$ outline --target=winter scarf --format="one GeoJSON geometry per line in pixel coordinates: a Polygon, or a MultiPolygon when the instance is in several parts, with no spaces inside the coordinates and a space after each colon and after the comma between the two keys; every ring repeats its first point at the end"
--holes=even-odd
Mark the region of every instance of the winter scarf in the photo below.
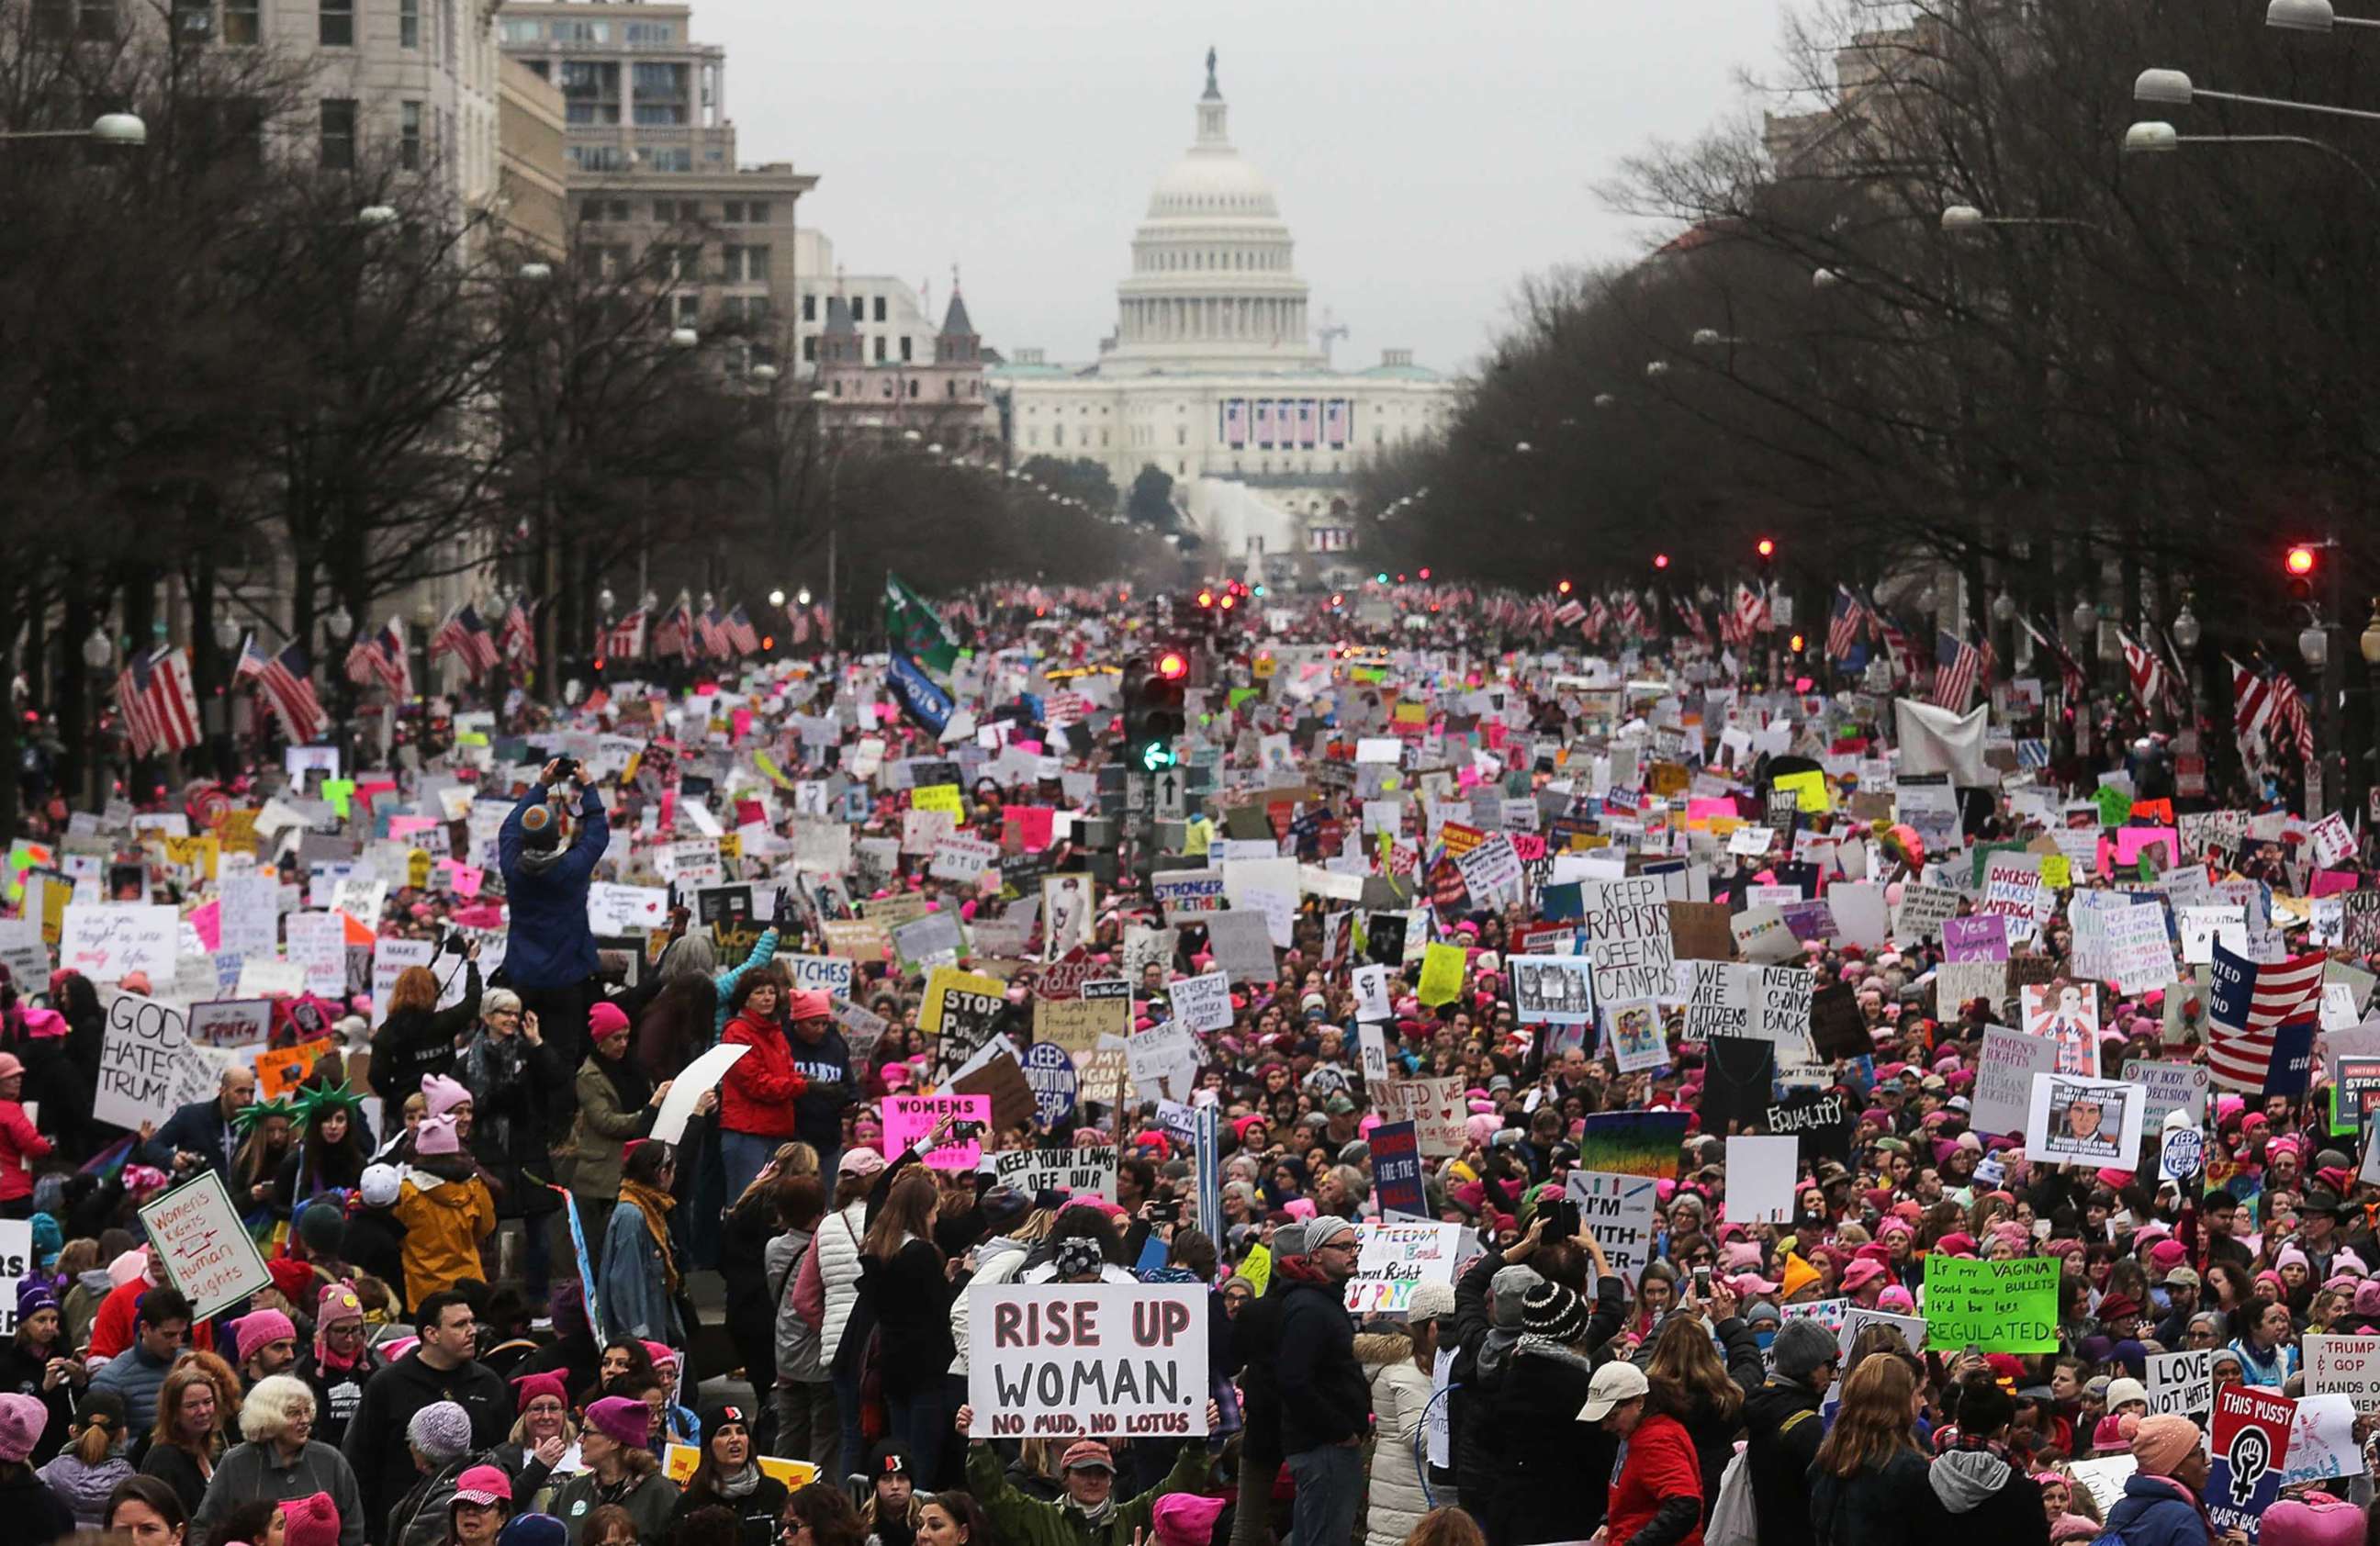
{"type": "Polygon", "coordinates": [[[671,1248],[668,1219],[674,1203],[673,1197],[643,1184],[623,1178],[620,1188],[621,1200],[634,1203],[642,1214],[648,1230],[657,1246],[664,1273],[666,1291],[674,1299],[680,1291],[680,1274],[671,1248]]]}

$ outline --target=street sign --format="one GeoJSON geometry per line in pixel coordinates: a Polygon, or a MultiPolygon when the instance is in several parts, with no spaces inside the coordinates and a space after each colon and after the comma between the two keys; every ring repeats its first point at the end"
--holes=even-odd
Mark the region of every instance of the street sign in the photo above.
{"type": "Polygon", "coordinates": [[[1157,818],[1164,820],[1182,820],[1184,815],[1185,777],[1179,767],[1170,767],[1154,774],[1155,803],[1157,818]]]}
{"type": "Polygon", "coordinates": [[[1152,775],[1145,772],[1127,772],[1125,807],[1127,814],[1137,815],[1145,814],[1150,809],[1152,775]]]}

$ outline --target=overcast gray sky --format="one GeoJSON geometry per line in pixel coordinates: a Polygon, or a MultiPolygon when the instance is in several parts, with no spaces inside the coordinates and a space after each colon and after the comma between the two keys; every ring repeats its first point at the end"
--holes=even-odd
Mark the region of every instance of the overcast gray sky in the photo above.
{"type": "Polygon", "coordinates": [[[801,219],[828,232],[846,270],[932,279],[938,307],[958,262],[974,321],[995,347],[1044,346],[1053,360],[1087,360],[1114,320],[1114,290],[1153,182],[1192,139],[1206,47],[1215,45],[1236,146],[1276,184],[1318,320],[1327,308],[1352,331],[1336,354],[1341,365],[1375,363],[1382,347],[1409,346],[1440,369],[1474,360],[1501,322],[1517,278],[1560,262],[1631,254],[1646,232],[1602,210],[1591,186],[1650,138],[1686,139],[1745,104],[1733,72],[1771,62],[1788,0],[1371,0],[1327,5],[1226,0],[1161,6],[1110,0],[909,0],[859,12],[761,0],[695,0],[695,37],[728,46],[727,99],[745,161],[790,159],[822,178],[801,219]]]}

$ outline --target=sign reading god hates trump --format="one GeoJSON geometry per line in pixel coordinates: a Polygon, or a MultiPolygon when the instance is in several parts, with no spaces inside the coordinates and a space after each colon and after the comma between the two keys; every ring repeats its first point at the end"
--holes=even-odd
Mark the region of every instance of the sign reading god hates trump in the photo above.
{"type": "Polygon", "coordinates": [[[974,1412],[970,1437],[1158,1435],[1178,1437],[1205,1434],[1209,1387],[1207,1289],[1195,1285],[1080,1284],[980,1284],[969,1288],[972,1340],[967,1396],[974,1412]]]}

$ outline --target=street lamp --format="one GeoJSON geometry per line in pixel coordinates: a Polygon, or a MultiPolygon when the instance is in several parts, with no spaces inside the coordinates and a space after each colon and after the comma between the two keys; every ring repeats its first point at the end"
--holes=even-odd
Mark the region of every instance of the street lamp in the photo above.
{"type": "Polygon", "coordinates": [[[1524,455],[1531,453],[1533,450],[1533,444],[1526,441],[1522,441],[1515,443],[1513,449],[1515,453],[1524,455]]]}
{"type": "Polygon", "coordinates": [[[2273,29],[2327,34],[2339,25],[2366,28],[2380,28],[2380,21],[2366,18],[2338,16],[2330,0],[2271,0],[2266,16],[2267,26],[2273,29]]]}
{"type": "Polygon", "coordinates": [[[753,366],[748,373],[752,379],[764,384],[771,383],[778,380],[781,373],[778,367],[763,362],[753,366]]]}
{"type": "Polygon", "coordinates": [[[1953,236],[1971,235],[1994,226],[2078,227],[2094,230],[2100,229],[2094,222],[2071,217],[2044,216],[1989,216],[1974,205],[1956,204],[1946,207],[1941,212],[1939,227],[1943,233],[1953,236]]]}
{"type": "Polygon", "coordinates": [[[1842,276],[1835,270],[1822,267],[1812,271],[1811,283],[1814,290],[1822,291],[1837,287],[1843,283],[1842,276]]]}
{"type": "Polygon", "coordinates": [[[1594,406],[1599,409],[1609,409],[1616,405],[1618,400],[1614,393],[1603,393],[1596,395],[1593,401],[1594,406]]]}
{"type": "Polygon", "coordinates": [[[146,123],[137,115],[129,113],[109,113],[98,116],[88,128],[79,129],[16,131],[0,134],[0,140],[58,139],[89,139],[101,143],[134,147],[146,145],[146,123]]]}
{"type": "Polygon", "coordinates": [[[2169,632],[2177,647],[2186,655],[2194,653],[2203,637],[2203,626],[2186,600],[2169,626],[2169,632]]]}
{"type": "Polygon", "coordinates": [[[782,587],[772,587],[768,598],[771,606],[781,609],[784,606],[785,594],[782,587]]]}
{"type": "Polygon", "coordinates": [[[2218,91],[2195,86],[2190,76],[2184,71],[2155,67],[2144,70],[2135,79],[2134,101],[2156,105],[2189,106],[2198,98],[2242,104],[2318,114],[2369,122],[2380,122],[2380,112],[2218,91]]]}
{"type": "Polygon", "coordinates": [[[596,603],[600,613],[607,619],[613,614],[616,605],[616,598],[611,587],[607,584],[600,589],[596,598],[596,603]]]}
{"type": "Polygon", "coordinates": [[[550,264],[539,260],[522,263],[516,272],[516,277],[523,281],[539,284],[552,279],[554,272],[550,264]]]}
{"type": "Polygon", "coordinates": [[[1647,362],[1645,368],[1645,374],[1649,379],[1658,379],[1670,373],[1670,364],[1665,359],[1657,358],[1647,362]]]}
{"type": "Polygon", "coordinates": [[[80,646],[81,657],[87,667],[94,672],[103,671],[114,659],[115,646],[103,626],[96,623],[80,646]]]}
{"type": "Polygon", "coordinates": [[[367,229],[383,228],[397,223],[400,218],[399,211],[386,204],[372,204],[362,208],[357,212],[356,221],[358,225],[367,229]]]}
{"type": "Polygon", "coordinates": [[[338,602],[323,619],[325,628],[334,645],[343,643],[351,635],[354,626],[354,620],[342,602],[338,602]]]}
{"type": "Polygon", "coordinates": [[[238,623],[226,611],[217,614],[213,626],[213,637],[219,647],[227,653],[238,647],[244,632],[238,623]]]}
{"type": "Polygon", "coordinates": [[[1695,348],[1713,349],[1741,344],[1743,340],[1722,333],[1718,329],[1703,328],[1693,332],[1691,342],[1695,348]]]}
{"type": "Polygon", "coordinates": [[[2009,592],[2003,589],[1995,598],[1992,604],[1992,612],[1995,619],[2004,624],[2013,620],[2017,610],[2016,605],[2009,592]]]}
{"type": "Polygon", "coordinates": [[[680,326],[673,330],[668,336],[669,343],[674,347],[681,349],[692,349],[699,344],[699,334],[693,327],[680,326]]]}
{"type": "Polygon", "coordinates": [[[807,607],[811,604],[812,597],[810,590],[805,586],[796,592],[795,600],[797,605],[807,607]]]}
{"type": "Polygon", "coordinates": [[[2265,146],[2287,145],[2317,150],[2349,165],[2376,195],[2380,197],[2380,180],[2358,160],[2328,142],[2308,137],[2290,135],[2180,135],[2171,124],[2159,121],[2136,122],[2127,129],[2121,147],[2125,155],[2171,153],[2185,145],[2241,146],[2265,146]]]}
{"type": "Polygon", "coordinates": [[[2309,625],[2298,635],[2298,644],[2301,657],[2308,665],[2319,670],[2326,666],[2328,658],[2328,631],[2318,625],[2309,625]]]}

